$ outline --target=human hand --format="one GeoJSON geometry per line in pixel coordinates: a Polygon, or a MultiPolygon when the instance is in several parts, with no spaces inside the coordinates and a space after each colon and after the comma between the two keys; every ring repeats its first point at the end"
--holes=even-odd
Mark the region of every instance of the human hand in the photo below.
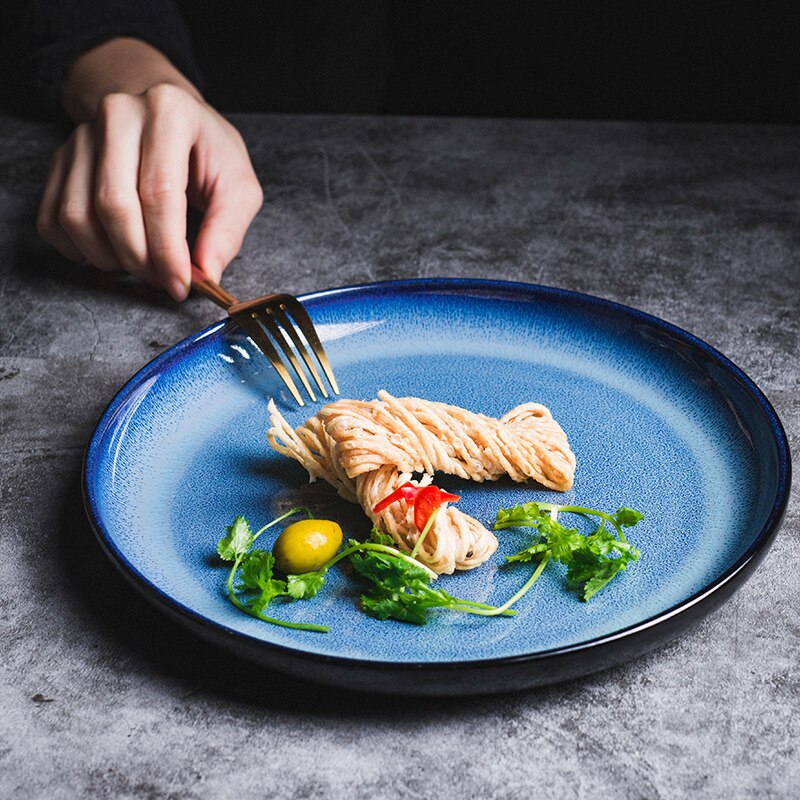
{"type": "Polygon", "coordinates": [[[157,287],[165,288],[175,300],[182,300],[188,295],[192,259],[217,281],[240,248],[248,227],[263,202],[263,192],[254,172],[244,142],[234,127],[190,89],[168,83],[157,83],[138,94],[116,91],[101,96],[94,118],[80,123],[67,142],[54,153],[36,224],[41,235],[69,259],[108,271],[124,270],[157,287]],[[191,254],[186,236],[187,203],[204,213],[191,254]]]}

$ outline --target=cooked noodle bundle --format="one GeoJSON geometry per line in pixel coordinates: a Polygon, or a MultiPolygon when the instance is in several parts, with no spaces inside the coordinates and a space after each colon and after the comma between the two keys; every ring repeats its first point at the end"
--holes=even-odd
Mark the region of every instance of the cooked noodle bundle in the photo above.
{"type": "MultiPolygon", "coordinates": [[[[400,549],[410,553],[419,535],[413,520],[413,511],[403,502],[394,503],[380,513],[373,513],[373,506],[407,480],[421,486],[430,483],[435,470],[475,481],[495,480],[506,474],[519,483],[530,478],[551,489],[562,491],[571,488],[576,464],[565,434],[546,407],[531,402],[515,407],[498,420],[451,405],[412,397],[397,398],[382,390],[375,401],[340,400],[324,407],[294,431],[270,400],[269,408],[271,426],[266,435],[273,449],[301,463],[308,472],[312,481],[320,477],[335,487],[343,498],[360,504],[376,526],[390,535],[400,549]],[[412,473],[423,473],[419,481],[412,480],[412,473]]],[[[438,574],[473,568],[487,560],[498,546],[495,536],[476,520],[450,505],[439,513],[416,556],[438,574]]]]}

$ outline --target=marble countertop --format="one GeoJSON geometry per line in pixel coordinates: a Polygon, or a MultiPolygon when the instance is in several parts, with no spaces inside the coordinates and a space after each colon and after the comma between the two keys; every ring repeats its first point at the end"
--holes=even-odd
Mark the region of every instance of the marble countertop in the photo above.
{"type": "MultiPolygon", "coordinates": [[[[0,796],[49,798],[463,798],[796,798],[800,779],[800,625],[796,616],[800,552],[800,519],[795,488],[783,527],[761,568],[721,609],[672,643],[620,668],[544,689],[470,699],[399,699],[337,691],[272,673],[220,653],[166,620],[124,583],[97,547],[81,507],[80,472],[84,446],[102,409],[126,379],[165,348],[218,318],[218,309],[197,296],[179,306],[157,292],[69,265],[37,238],[33,219],[49,156],[64,134],[55,127],[0,115],[0,642],[0,796]]],[[[431,276],[494,277],[568,288],[626,303],[683,327],[721,350],[760,384],[781,417],[795,452],[800,432],[800,133],[797,127],[541,121],[244,115],[237,117],[267,199],[224,283],[236,296],[254,296],[273,286],[293,293],[376,280],[431,276]]]]}

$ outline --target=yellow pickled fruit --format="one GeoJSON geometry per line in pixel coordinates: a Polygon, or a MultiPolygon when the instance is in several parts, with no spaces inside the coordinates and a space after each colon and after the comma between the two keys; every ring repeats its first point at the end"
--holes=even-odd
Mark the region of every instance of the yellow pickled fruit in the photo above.
{"type": "Polygon", "coordinates": [[[318,570],[328,562],[336,553],[341,545],[343,537],[341,527],[333,521],[317,519],[309,519],[296,522],[286,527],[276,540],[272,549],[277,569],[286,574],[300,574],[318,570]]]}

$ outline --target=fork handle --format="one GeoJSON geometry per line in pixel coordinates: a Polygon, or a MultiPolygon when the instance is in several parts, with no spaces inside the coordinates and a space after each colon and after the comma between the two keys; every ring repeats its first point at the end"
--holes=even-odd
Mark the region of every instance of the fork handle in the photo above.
{"type": "Polygon", "coordinates": [[[237,299],[209,277],[198,265],[191,264],[191,282],[192,288],[198,291],[219,306],[226,310],[238,302],[237,299]]]}

